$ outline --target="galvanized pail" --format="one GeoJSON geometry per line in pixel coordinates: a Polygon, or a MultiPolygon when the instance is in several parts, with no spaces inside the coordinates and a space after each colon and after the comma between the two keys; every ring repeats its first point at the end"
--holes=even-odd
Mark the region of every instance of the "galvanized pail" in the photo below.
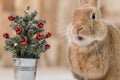
{"type": "Polygon", "coordinates": [[[15,58],[14,61],[14,80],[35,80],[36,78],[36,73],[37,63],[37,59],[29,59],[19,58],[15,58]]]}

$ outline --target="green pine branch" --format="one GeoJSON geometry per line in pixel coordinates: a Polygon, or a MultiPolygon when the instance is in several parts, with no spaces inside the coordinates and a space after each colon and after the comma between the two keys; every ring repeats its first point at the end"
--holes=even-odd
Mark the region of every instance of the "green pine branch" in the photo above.
{"type": "Polygon", "coordinates": [[[43,22],[45,25],[46,21],[47,20],[42,19],[38,19],[37,21],[36,17],[38,13],[36,10],[32,12],[29,14],[30,7],[28,6],[26,10],[25,11],[24,10],[25,14],[23,17],[18,15],[19,14],[13,13],[12,15],[14,18],[13,22],[12,20],[10,26],[15,32],[17,31],[15,30],[19,28],[22,29],[22,32],[19,34],[16,33],[16,35],[17,36],[7,38],[5,42],[6,43],[5,50],[13,53],[13,57],[20,58],[39,58],[40,53],[42,53],[46,51],[47,49],[45,45],[47,44],[46,38],[46,34],[44,34],[42,33],[46,30],[43,28],[38,27],[38,23],[41,22],[43,22]],[[42,36],[42,40],[39,40],[35,38],[36,33],[37,34],[41,34],[42,36]],[[21,41],[22,39],[26,39],[27,40],[27,44],[23,45],[22,43],[21,45],[21,41]]]}

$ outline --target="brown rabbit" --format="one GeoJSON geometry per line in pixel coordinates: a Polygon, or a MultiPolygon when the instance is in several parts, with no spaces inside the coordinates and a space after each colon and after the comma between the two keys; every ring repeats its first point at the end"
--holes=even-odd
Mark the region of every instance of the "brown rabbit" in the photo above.
{"type": "Polygon", "coordinates": [[[83,3],[85,4],[75,11],[73,16],[71,24],[68,27],[68,38],[69,42],[68,49],[68,60],[70,64],[71,68],[72,71],[75,77],[79,80],[120,80],[120,32],[118,28],[112,24],[106,21],[101,19],[101,13],[99,7],[99,0],[90,0],[90,2],[86,2],[86,0],[82,0],[82,4],[83,3]]]}

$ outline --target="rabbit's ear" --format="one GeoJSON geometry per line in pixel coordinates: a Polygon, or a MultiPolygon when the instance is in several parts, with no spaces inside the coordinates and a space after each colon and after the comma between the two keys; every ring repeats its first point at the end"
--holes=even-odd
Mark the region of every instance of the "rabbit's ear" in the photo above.
{"type": "Polygon", "coordinates": [[[98,8],[100,8],[100,0],[89,0],[90,4],[98,8]]]}
{"type": "Polygon", "coordinates": [[[89,2],[87,1],[89,0],[78,0],[79,7],[81,7],[89,2]]]}

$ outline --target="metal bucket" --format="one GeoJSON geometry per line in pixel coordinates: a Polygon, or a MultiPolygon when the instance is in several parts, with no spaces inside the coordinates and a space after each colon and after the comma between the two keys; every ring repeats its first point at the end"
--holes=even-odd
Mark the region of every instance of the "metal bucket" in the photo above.
{"type": "Polygon", "coordinates": [[[36,78],[36,73],[37,63],[37,59],[29,59],[19,58],[15,58],[14,61],[14,80],[35,80],[36,78]]]}

